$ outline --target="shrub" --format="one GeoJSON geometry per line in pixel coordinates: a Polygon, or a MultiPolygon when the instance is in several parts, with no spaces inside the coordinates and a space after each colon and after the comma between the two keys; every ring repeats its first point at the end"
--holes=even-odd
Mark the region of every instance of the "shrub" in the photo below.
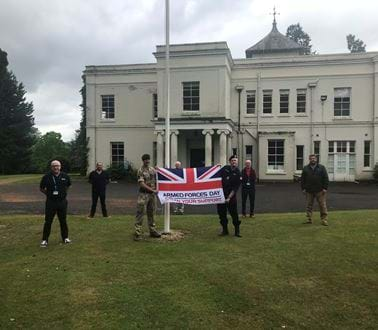
{"type": "Polygon", "coordinates": [[[376,163],[373,171],[373,176],[376,181],[378,181],[378,163],[376,163]]]}
{"type": "Polygon", "coordinates": [[[137,180],[137,171],[133,166],[131,162],[126,161],[122,164],[114,164],[110,165],[107,169],[108,172],[111,180],[114,181],[125,180],[129,182],[136,182],[137,180]]]}

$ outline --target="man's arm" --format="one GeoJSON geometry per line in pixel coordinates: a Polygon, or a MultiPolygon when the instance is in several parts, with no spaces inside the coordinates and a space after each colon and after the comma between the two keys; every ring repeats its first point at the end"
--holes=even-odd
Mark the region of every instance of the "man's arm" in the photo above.
{"type": "Polygon", "coordinates": [[[40,191],[44,194],[46,195],[47,193],[46,182],[46,178],[45,176],[43,177],[42,178],[40,182],[40,191]]]}
{"type": "Polygon", "coordinates": [[[305,187],[306,175],[304,167],[301,174],[301,188],[304,193],[305,191],[305,187]]]}
{"type": "Polygon", "coordinates": [[[147,185],[146,185],[144,181],[140,181],[139,183],[140,187],[141,187],[147,190],[148,191],[153,192],[151,193],[155,193],[158,191],[153,189],[152,188],[147,185]]]}
{"type": "Polygon", "coordinates": [[[328,190],[329,180],[328,174],[326,169],[323,165],[323,169],[322,184],[323,190],[326,191],[328,190]]]}

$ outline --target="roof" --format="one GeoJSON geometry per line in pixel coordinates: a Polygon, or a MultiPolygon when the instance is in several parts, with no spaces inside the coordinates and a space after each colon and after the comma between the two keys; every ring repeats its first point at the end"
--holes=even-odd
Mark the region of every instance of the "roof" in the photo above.
{"type": "Polygon", "coordinates": [[[285,36],[278,31],[276,22],[274,19],[272,29],[269,34],[257,43],[251,47],[246,50],[246,57],[249,58],[254,57],[254,55],[263,54],[286,53],[291,54],[304,54],[305,48],[289,38],[285,36]]]}

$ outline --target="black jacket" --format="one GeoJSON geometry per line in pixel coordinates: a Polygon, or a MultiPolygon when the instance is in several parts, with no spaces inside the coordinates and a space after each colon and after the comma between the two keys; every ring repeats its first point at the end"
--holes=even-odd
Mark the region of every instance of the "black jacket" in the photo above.
{"type": "Polygon", "coordinates": [[[318,163],[313,170],[310,165],[306,165],[302,170],[301,183],[302,190],[305,190],[306,192],[315,193],[322,191],[323,189],[327,190],[329,182],[328,174],[324,166],[318,163]]]}
{"type": "Polygon", "coordinates": [[[232,168],[230,165],[226,165],[221,169],[222,185],[225,198],[226,200],[231,192],[232,191],[234,191],[234,196],[233,194],[232,200],[236,200],[236,194],[241,182],[240,177],[241,179],[241,174],[239,168],[235,167],[236,168],[232,168]]]}
{"type": "Polygon", "coordinates": [[[242,188],[245,189],[255,189],[256,174],[254,169],[252,167],[250,170],[250,175],[248,176],[247,177],[246,168],[244,168],[241,173],[241,180],[242,188]]]}
{"type": "Polygon", "coordinates": [[[92,190],[98,192],[105,192],[106,188],[106,186],[109,182],[109,176],[107,172],[106,171],[102,171],[100,174],[96,171],[92,171],[89,176],[89,181],[92,185],[92,190]]]}

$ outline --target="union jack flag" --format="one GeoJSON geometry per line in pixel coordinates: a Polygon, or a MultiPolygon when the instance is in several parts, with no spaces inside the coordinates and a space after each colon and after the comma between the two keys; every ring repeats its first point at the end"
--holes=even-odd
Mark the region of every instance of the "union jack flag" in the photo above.
{"type": "Polygon", "coordinates": [[[177,168],[157,168],[158,195],[161,203],[172,202],[188,204],[215,204],[224,202],[224,198],[220,173],[219,174],[220,165],[209,167],[187,168],[175,169],[177,168]]]}

